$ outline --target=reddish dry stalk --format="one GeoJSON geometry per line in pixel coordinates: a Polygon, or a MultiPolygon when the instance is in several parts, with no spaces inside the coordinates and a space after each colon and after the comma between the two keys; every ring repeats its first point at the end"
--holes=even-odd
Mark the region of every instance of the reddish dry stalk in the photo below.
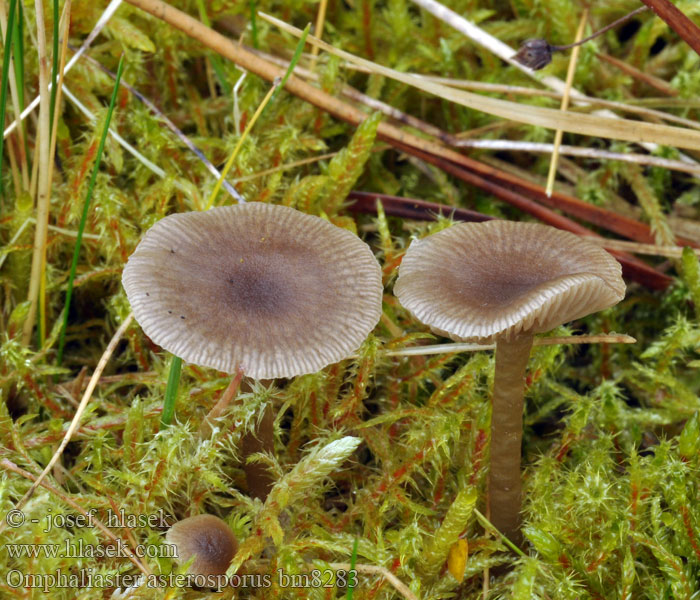
{"type": "Polygon", "coordinates": [[[438,215],[447,216],[460,221],[480,222],[496,218],[471,210],[432,202],[383,194],[358,191],[351,191],[347,198],[355,201],[346,209],[351,212],[376,213],[376,201],[380,200],[387,215],[413,220],[435,220],[438,215]]]}
{"type": "MultiPolygon", "coordinates": [[[[581,235],[588,235],[598,237],[586,228],[573,221],[546,208],[510,189],[476,175],[459,166],[434,155],[415,149],[410,150],[402,144],[397,142],[397,146],[408,151],[426,161],[438,166],[448,173],[479,187],[499,198],[534,216],[544,222],[555,227],[581,235]]],[[[622,265],[625,276],[654,289],[665,289],[672,282],[672,278],[658,272],[645,263],[627,254],[611,251],[622,265]]]]}
{"type": "Polygon", "coordinates": [[[205,440],[210,438],[217,421],[227,409],[238,391],[244,374],[242,370],[239,368],[219,400],[209,412],[201,424],[199,430],[199,435],[200,439],[205,440]]]}
{"type": "Polygon", "coordinates": [[[648,6],[678,34],[696,53],[700,55],[700,29],[674,5],[668,0],[642,0],[642,2],[648,6]]]}
{"type": "Polygon", "coordinates": [[[612,65],[627,74],[641,81],[665,95],[670,96],[679,96],[678,90],[672,87],[664,80],[644,72],[623,61],[605,53],[597,52],[596,56],[612,65]]]}

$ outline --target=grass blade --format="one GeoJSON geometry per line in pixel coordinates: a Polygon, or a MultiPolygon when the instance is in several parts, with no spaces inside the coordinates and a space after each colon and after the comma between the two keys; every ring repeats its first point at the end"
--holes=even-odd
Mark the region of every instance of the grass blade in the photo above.
{"type": "Polygon", "coordinates": [[[166,390],[163,411],[161,417],[161,425],[168,426],[171,424],[175,410],[175,406],[181,372],[182,358],[173,355],[170,367],[169,375],[166,390]]]}
{"type": "Polygon", "coordinates": [[[259,48],[258,34],[257,23],[257,4],[256,0],[250,0],[249,4],[250,6],[251,31],[253,46],[255,49],[259,48]]]}
{"type": "Polygon", "coordinates": [[[60,335],[57,362],[60,365],[62,361],[69,311],[77,265],[83,234],[87,219],[90,202],[94,188],[108,131],[116,100],[116,98],[123,69],[124,57],[122,54],[118,67],[116,79],[111,98],[106,120],[98,148],[96,158],[88,188],[84,204],[80,222],[72,261],[70,271],[63,314],[63,323],[60,335]]]}
{"type": "MultiPolygon", "coordinates": [[[[224,92],[227,97],[231,95],[232,89],[227,80],[222,61],[218,54],[210,53],[209,57],[213,69],[224,92]]],[[[204,0],[197,0],[197,6],[201,21],[208,27],[210,27],[210,21],[206,12],[206,8],[204,4],[204,0]]]]}
{"type": "MultiPolygon", "coordinates": [[[[24,108],[24,45],[23,41],[24,27],[23,7],[20,2],[17,6],[18,10],[13,33],[12,36],[14,65],[15,71],[15,80],[17,84],[17,92],[20,115],[24,108]]],[[[29,165],[29,151],[25,143],[24,159],[29,165]]],[[[20,131],[20,139],[25,139],[24,131],[20,131]]]]}
{"type": "Polygon", "coordinates": [[[293,56],[280,84],[270,100],[270,103],[274,101],[287,82],[300,58],[302,54],[311,25],[310,22],[301,33],[300,37],[293,56]]]}
{"type": "MultiPolygon", "coordinates": [[[[2,68],[2,78],[0,84],[0,123],[4,126],[5,120],[9,71],[12,41],[17,0],[10,0],[7,28],[4,49],[4,58],[2,68]]],[[[4,137],[0,137],[0,195],[4,195],[4,187],[2,181],[2,164],[4,145],[4,137]]]]}
{"type": "Polygon", "coordinates": [[[346,600],[352,600],[354,593],[354,589],[357,582],[356,576],[353,575],[353,571],[355,571],[356,561],[357,563],[358,546],[359,538],[355,538],[351,557],[350,568],[350,577],[348,581],[348,584],[346,600]]]}

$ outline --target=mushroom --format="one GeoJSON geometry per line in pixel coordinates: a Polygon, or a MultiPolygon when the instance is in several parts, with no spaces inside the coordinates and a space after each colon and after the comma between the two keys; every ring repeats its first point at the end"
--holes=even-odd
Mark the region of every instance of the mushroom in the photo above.
{"type": "Polygon", "coordinates": [[[512,539],[519,540],[521,493],[520,474],[524,378],[534,334],[548,331],[562,324],[614,305],[624,297],[625,288],[619,263],[603,249],[573,234],[544,225],[494,220],[481,223],[461,223],[421,240],[414,240],[403,258],[394,292],[403,306],[435,332],[462,342],[496,342],[496,354],[492,406],[488,505],[492,522],[500,531],[512,539]]]}
{"type": "Polygon", "coordinates": [[[125,266],[122,281],[135,316],[145,333],[156,343],[186,361],[232,373],[241,368],[247,376],[257,379],[288,377],[315,372],[329,364],[340,361],[356,350],[381,317],[382,284],[380,267],[368,246],[357,236],[322,219],[285,206],[253,202],[164,217],[147,232],[125,266]]]}
{"type": "MultiPolygon", "coordinates": [[[[369,247],[355,235],[322,219],[285,206],[253,202],[164,217],[148,230],[124,268],[122,281],[137,321],[153,341],[183,360],[229,373],[240,372],[257,380],[296,376],[313,372],[347,357],[358,348],[380,318],[383,291],[381,269],[369,247]]],[[[248,436],[243,440],[244,455],[247,448],[272,450],[272,415],[265,412],[262,419],[261,447],[248,436]]],[[[254,496],[265,498],[271,481],[251,483],[260,477],[258,464],[244,465],[254,496]]]]}
{"type": "Polygon", "coordinates": [[[183,564],[194,558],[188,572],[193,575],[210,576],[224,575],[228,568],[238,548],[238,541],[225,521],[211,514],[200,514],[175,523],[166,534],[166,542],[176,547],[176,560],[179,564],[183,564]]]}

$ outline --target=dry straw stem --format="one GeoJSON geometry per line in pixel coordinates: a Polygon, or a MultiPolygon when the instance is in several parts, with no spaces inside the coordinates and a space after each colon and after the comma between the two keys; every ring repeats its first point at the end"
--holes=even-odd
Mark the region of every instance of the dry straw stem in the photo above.
{"type": "MultiPolygon", "coordinates": [[[[586,238],[590,241],[602,246],[606,249],[641,254],[667,257],[670,258],[681,258],[683,253],[683,247],[679,246],[671,246],[647,244],[626,241],[601,238],[591,236],[586,238]]],[[[700,258],[700,250],[694,248],[693,252],[700,258]]]]}
{"type": "MultiPolygon", "coordinates": [[[[39,69],[40,110],[37,136],[38,158],[38,170],[37,221],[35,232],[28,298],[30,302],[29,312],[23,326],[22,343],[28,346],[34,325],[37,309],[37,304],[45,275],[45,259],[50,195],[50,150],[49,146],[50,136],[50,114],[49,69],[43,7],[42,0],[36,0],[35,5],[37,29],[37,46],[39,69]]],[[[43,334],[41,338],[43,343],[43,334]]]]}
{"type": "MultiPolygon", "coordinates": [[[[20,510],[31,497],[34,492],[54,466],[58,460],[80,424],[80,420],[84,412],[103,371],[121,338],[133,319],[133,313],[130,313],[122,323],[113,336],[102,355],[83,395],[77,410],[61,443],[42,472],[27,492],[17,504],[14,509],[20,510]]],[[[4,529],[6,522],[3,521],[0,525],[0,533],[4,529]]]]}
{"type": "MultiPolygon", "coordinates": [[[[322,40],[328,1],[329,0],[321,0],[319,6],[315,28],[314,32],[320,40],[321,38],[322,40]]],[[[311,67],[312,71],[315,67],[317,54],[318,54],[318,48],[314,46],[311,51],[312,58],[311,67]]]]}
{"type": "MultiPolygon", "coordinates": [[[[554,185],[563,133],[563,129],[557,129],[555,133],[554,146],[551,158],[546,187],[546,195],[551,197],[554,185]]],[[[569,106],[570,94],[581,46],[577,45],[573,49],[570,58],[567,73],[566,83],[560,107],[560,111],[567,111],[569,106]]],[[[584,28],[588,18],[588,8],[586,7],[583,12],[576,34],[575,41],[578,42],[582,39],[584,28]]]]}
{"type": "MultiPolygon", "coordinates": [[[[92,30],[76,54],[71,59],[66,66],[64,70],[64,74],[70,70],[92,43],[106,25],[121,4],[123,0],[112,0],[100,17],[92,30]]],[[[3,132],[3,136],[7,137],[18,125],[22,121],[33,111],[40,102],[40,96],[36,96],[32,101],[22,112],[19,118],[12,122],[3,132]]],[[[49,90],[52,84],[49,81],[49,90]]]]}
{"type": "MultiPolygon", "coordinates": [[[[1,459],[0,465],[5,469],[16,473],[27,479],[35,482],[35,485],[40,485],[52,494],[56,496],[72,508],[81,514],[85,517],[90,519],[101,532],[116,544],[120,545],[128,551],[128,559],[145,575],[151,575],[151,572],[147,565],[140,561],[131,549],[127,541],[121,540],[111,532],[109,528],[92,514],[90,514],[77,503],[58,489],[43,481],[36,477],[32,474],[22,469],[7,459],[1,459]]],[[[4,520],[0,527],[4,528],[5,523],[4,520]]]]}
{"type": "MultiPolygon", "coordinates": [[[[696,176],[700,175],[700,165],[677,160],[667,159],[655,156],[636,153],[624,153],[614,152],[593,148],[565,145],[560,145],[559,154],[564,155],[582,157],[600,160],[614,160],[624,162],[629,162],[647,166],[653,166],[665,169],[688,173],[696,176]]],[[[498,151],[509,151],[533,153],[551,153],[555,145],[547,143],[529,142],[515,140],[496,140],[488,139],[478,140],[457,140],[454,146],[462,148],[471,148],[498,151]]]]}
{"type": "MultiPolygon", "coordinates": [[[[563,93],[556,91],[550,91],[521,86],[517,86],[435,76],[413,73],[409,73],[415,76],[430,82],[441,84],[460,89],[512,95],[520,95],[552,98],[559,99],[563,98],[563,93]]],[[[623,102],[607,100],[581,94],[577,94],[576,99],[581,110],[587,110],[589,105],[598,106],[670,121],[689,128],[700,129],[700,123],[676,115],[623,102]]],[[[343,67],[354,71],[368,73],[372,70],[344,61],[343,67]]],[[[625,65],[628,69],[633,70],[627,64],[605,56],[599,55],[599,57],[606,60],[610,59],[615,60],[615,64],[625,65]]],[[[281,63],[287,64],[283,59],[273,58],[281,63]]],[[[684,100],[684,107],[693,100],[684,100]]],[[[639,99],[630,99],[630,102],[639,102],[639,99]]],[[[305,75],[303,71],[299,74],[305,75]]]]}
{"type": "Polygon", "coordinates": [[[61,45],[59,61],[57,87],[55,98],[54,111],[54,119],[52,125],[50,148],[50,160],[49,181],[52,181],[54,159],[56,150],[56,143],[57,137],[59,108],[61,104],[62,85],[64,76],[64,71],[66,59],[69,30],[70,24],[71,4],[71,0],[66,0],[60,22],[60,29],[61,45]]]}
{"type": "MultiPolygon", "coordinates": [[[[261,115],[274,94],[277,90],[279,86],[279,80],[275,79],[272,86],[268,91],[266,95],[261,102],[247,125],[225,165],[211,193],[206,206],[207,210],[211,208],[219,191],[239,152],[258,119],[261,115]]],[[[242,202],[246,201],[241,198],[242,202]]]]}
{"type": "MultiPolygon", "coordinates": [[[[383,352],[384,356],[417,356],[489,350],[495,349],[496,344],[460,343],[447,343],[425,346],[411,347],[395,350],[388,350],[383,352]]],[[[618,343],[631,344],[637,341],[634,337],[624,334],[597,334],[593,335],[565,336],[534,339],[534,346],[542,346],[576,344],[618,343]]]]}
{"type": "MultiPolygon", "coordinates": [[[[473,109],[514,121],[591,136],[643,143],[645,142],[700,150],[700,132],[671,126],[612,118],[537,107],[486,97],[426,81],[371,62],[335,48],[309,34],[306,41],[336,56],[371,69],[374,73],[383,75],[439,97],[473,109]]],[[[298,37],[302,34],[300,30],[264,13],[259,13],[261,18],[298,37]]]]}

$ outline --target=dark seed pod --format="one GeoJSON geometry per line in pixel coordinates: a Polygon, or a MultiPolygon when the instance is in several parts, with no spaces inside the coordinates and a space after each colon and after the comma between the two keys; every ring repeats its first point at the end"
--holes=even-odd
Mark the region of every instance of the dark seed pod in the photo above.
{"type": "Polygon", "coordinates": [[[513,57],[514,60],[534,70],[539,70],[550,64],[552,57],[552,47],[545,39],[529,39],[524,42],[519,50],[513,57]]]}

